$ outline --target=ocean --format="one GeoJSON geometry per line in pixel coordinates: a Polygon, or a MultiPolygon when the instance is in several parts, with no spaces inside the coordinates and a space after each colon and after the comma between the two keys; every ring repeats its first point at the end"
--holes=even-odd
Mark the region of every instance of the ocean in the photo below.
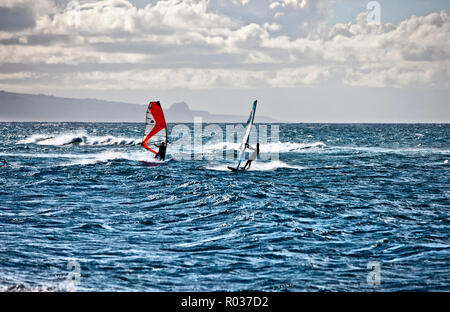
{"type": "Polygon", "coordinates": [[[450,124],[279,124],[276,140],[270,141],[272,125],[256,125],[259,133],[269,132],[269,139],[261,144],[260,158],[245,172],[231,172],[226,167],[237,163],[238,140],[226,141],[226,123],[214,126],[223,130],[224,143],[212,140],[203,132],[195,133],[193,124],[169,124],[168,158],[173,157],[174,161],[156,162],[151,154],[140,146],[144,125],[139,123],[0,123],[0,157],[10,164],[0,168],[0,291],[368,291],[450,291],[450,124]],[[190,141],[201,140],[202,148],[175,152],[170,143],[179,141],[176,127],[193,131],[190,141]]]}

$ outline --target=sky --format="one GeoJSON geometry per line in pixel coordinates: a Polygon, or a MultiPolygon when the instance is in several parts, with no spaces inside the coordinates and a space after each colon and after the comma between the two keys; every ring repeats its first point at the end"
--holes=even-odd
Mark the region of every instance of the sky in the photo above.
{"type": "Polygon", "coordinates": [[[192,109],[209,111],[213,113],[247,115],[254,98],[259,100],[258,113],[288,122],[450,122],[450,0],[381,0],[377,1],[343,0],[168,0],[161,1],[127,0],[84,1],[55,0],[0,0],[0,90],[80,98],[93,98],[143,104],[159,99],[164,106],[185,100],[192,109]]]}

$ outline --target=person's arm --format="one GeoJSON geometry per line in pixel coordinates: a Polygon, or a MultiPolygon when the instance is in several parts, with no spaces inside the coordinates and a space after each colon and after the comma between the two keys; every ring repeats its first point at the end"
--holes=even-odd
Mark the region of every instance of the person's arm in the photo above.
{"type": "Polygon", "coordinates": [[[254,151],[257,149],[248,144],[246,144],[246,147],[251,150],[254,151]]]}

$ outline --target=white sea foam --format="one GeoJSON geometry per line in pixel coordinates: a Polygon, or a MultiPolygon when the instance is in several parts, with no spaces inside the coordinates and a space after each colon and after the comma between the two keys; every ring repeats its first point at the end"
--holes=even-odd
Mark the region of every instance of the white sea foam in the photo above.
{"type": "Polygon", "coordinates": [[[0,154],[0,156],[5,157],[41,158],[60,159],[56,164],[57,166],[80,165],[87,165],[117,160],[140,161],[150,163],[154,162],[159,163],[161,162],[153,157],[155,155],[144,150],[140,151],[125,152],[114,150],[110,151],[105,151],[97,153],[77,154],[59,153],[37,153],[33,154],[29,153],[6,153],[0,154]]]}
{"type": "Polygon", "coordinates": [[[160,163],[162,162],[154,158],[154,155],[146,151],[127,152],[113,151],[103,151],[105,152],[98,153],[86,154],[81,157],[76,157],[72,159],[68,162],[63,162],[58,165],[62,166],[85,165],[90,165],[98,163],[102,163],[117,160],[121,160],[141,162],[152,163],[160,163]]]}
{"type": "MultiPolygon", "coordinates": [[[[301,170],[306,168],[300,166],[290,165],[281,161],[277,160],[273,160],[275,161],[266,162],[262,162],[256,161],[252,162],[251,166],[249,170],[250,171],[273,171],[282,168],[294,169],[301,170]]],[[[227,166],[235,166],[234,162],[233,164],[224,164],[207,166],[206,169],[210,170],[221,171],[230,171],[227,166]]]]}
{"type": "Polygon", "coordinates": [[[133,138],[110,136],[94,136],[89,134],[83,130],[78,131],[61,133],[59,134],[34,134],[28,137],[17,142],[17,144],[32,144],[54,146],[63,146],[67,145],[76,144],[87,146],[101,146],[124,145],[139,145],[142,139],[133,138]]]}
{"type": "Polygon", "coordinates": [[[352,151],[372,153],[381,153],[404,154],[418,153],[431,154],[446,154],[450,153],[450,150],[446,149],[435,148],[427,147],[400,147],[396,148],[384,147],[366,147],[360,146],[362,147],[342,146],[335,146],[329,148],[329,152],[342,151],[352,151]]]}
{"type": "MultiPolygon", "coordinates": [[[[327,146],[322,142],[299,143],[293,142],[274,142],[272,143],[268,143],[260,144],[260,153],[272,153],[276,152],[281,153],[298,152],[310,149],[319,148],[323,148],[327,146]]],[[[210,144],[206,143],[203,147],[203,152],[213,152],[219,150],[239,150],[241,143],[236,143],[224,142],[222,143],[214,143],[210,144]]],[[[253,146],[256,144],[250,144],[253,146]]]]}
{"type": "MultiPolygon", "coordinates": [[[[84,130],[65,132],[64,133],[34,134],[26,138],[19,140],[16,144],[31,144],[51,146],[66,146],[70,145],[91,146],[137,146],[141,144],[141,138],[133,138],[107,135],[101,136],[89,134],[84,130]]],[[[278,153],[299,152],[310,149],[323,148],[327,146],[322,142],[309,142],[305,143],[289,142],[275,142],[271,143],[265,143],[260,145],[260,153],[278,153]]],[[[231,142],[209,143],[206,139],[201,147],[194,146],[193,153],[201,152],[206,153],[211,153],[220,150],[239,150],[240,143],[231,142]]]]}

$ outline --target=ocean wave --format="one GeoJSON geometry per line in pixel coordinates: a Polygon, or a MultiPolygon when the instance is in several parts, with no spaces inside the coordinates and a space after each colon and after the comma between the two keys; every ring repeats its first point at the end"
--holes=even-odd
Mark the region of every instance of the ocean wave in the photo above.
{"type": "Polygon", "coordinates": [[[18,141],[17,144],[32,144],[54,146],[78,145],[89,146],[116,146],[120,145],[129,146],[138,145],[141,143],[141,139],[123,137],[107,136],[95,136],[91,135],[84,131],[78,131],[74,132],[69,132],[57,134],[34,134],[24,139],[18,141]]]}
{"type": "Polygon", "coordinates": [[[423,146],[417,147],[381,147],[361,146],[357,147],[353,146],[334,146],[329,149],[330,152],[360,152],[372,154],[414,154],[418,153],[429,154],[450,154],[450,150],[444,148],[422,147],[423,146]]]}
{"type": "Polygon", "coordinates": [[[29,153],[8,153],[0,154],[0,156],[32,158],[39,158],[60,159],[60,161],[55,163],[58,166],[85,165],[90,165],[98,163],[119,160],[153,163],[160,163],[162,162],[154,158],[154,154],[144,150],[140,151],[127,152],[115,151],[105,151],[97,153],[77,154],[73,154],[63,153],[59,154],[55,153],[37,153],[33,154],[29,153]]]}
{"type": "Polygon", "coordinates": [[[13,285],[0,287],[0,292],[54,292],[62,290],[60,289],[56,286],[28,286],[24,284],[15,284],[13,285]]]}
{"type": "Polygon", "coordinates": [[[150,163],[156,163],[154,164],[162,163],[161,161],[154,158],[154,154],[145,151],[127,152],[109,151],[99,153],[82,155],[82,157],[77,157],[72,159],[68,162],[64,162],[57,164],[60,166],[88,165],[92,165],[100,163],[123,160],[126,161],[130,161],[150,163]]]}
{"type": "Polygon", "coordinates": [[[28,292],[26,293],[35,292],[41,292],[39,293],[48,292],[73,292],[78,290],[78,288],[73,281],[67,280],[63,280],[63,281],[51,283],[48,283],[48,285],[29,285],[22,283],[13,284],[8,286],[0,286],[0,292],[28,292]]]}
{"type": "MultiPolygon", "coordinates": [[[[276,161],[264,162],[260,162],[256,161],[252,162],[250,169],[247,171],[272,171],[283,168],[290,169],[294,169],[301,170],[306,168],[298,166],[288,164],[278,160],[274,160],[276,161]]],[[[229,171],[231,170],[227,167],[231,165],[230,164],[223,164],[219,165],[215,165],[204,167],[209,170],[222,171],[229,171]]],[[[235,166],[235,164],[231,164],[232,165],[230,166],[235,166]]]]}
{"type": "MultiPolygon", "coordinates": [[[[326,144],[320,141],[318,142],[301,143],[295,142],[282,142],[264,143],[260,144],[260,153],[271,153],[276,152],[280,153],[299,152],[310,149],[325,148],[326,144]]],[[[240,147],[241,143],[222,142],[224,143],[216,143],[210,144],[206,143],[203,147],[203,152],[213,152],[219,150],[233,150],[238,151],[240,147]]],[[[257,144],[251,144],[253,147],[257,144]]]]}
{"type": "MultiPolygon", "coordinates": [[[[32,144],[48,146],[66,146],[70,145],[91,146],[140,146],[142,139],[140,138],[120,137],[111,135],[99,136],[92,135],[83,130],[69,132],[52,134],[34,134],[18,141],[16,144],[32,144]]],[[[326,144],[319,141],[317,142],[306,142],[302,143],[296,142],[282,142],[260,143],[260,153],[271,153],[275,152],[280,153],[299,152],[310,149],[325,148],[326,144]]],[[[198,149],[194,148],[193,153],[201,152],[205,153],[214,152],[220,150],[239,150],[241,143],[230,142],[210,143],[204,140],[202,147],[202,152],[198,149]]]]}

